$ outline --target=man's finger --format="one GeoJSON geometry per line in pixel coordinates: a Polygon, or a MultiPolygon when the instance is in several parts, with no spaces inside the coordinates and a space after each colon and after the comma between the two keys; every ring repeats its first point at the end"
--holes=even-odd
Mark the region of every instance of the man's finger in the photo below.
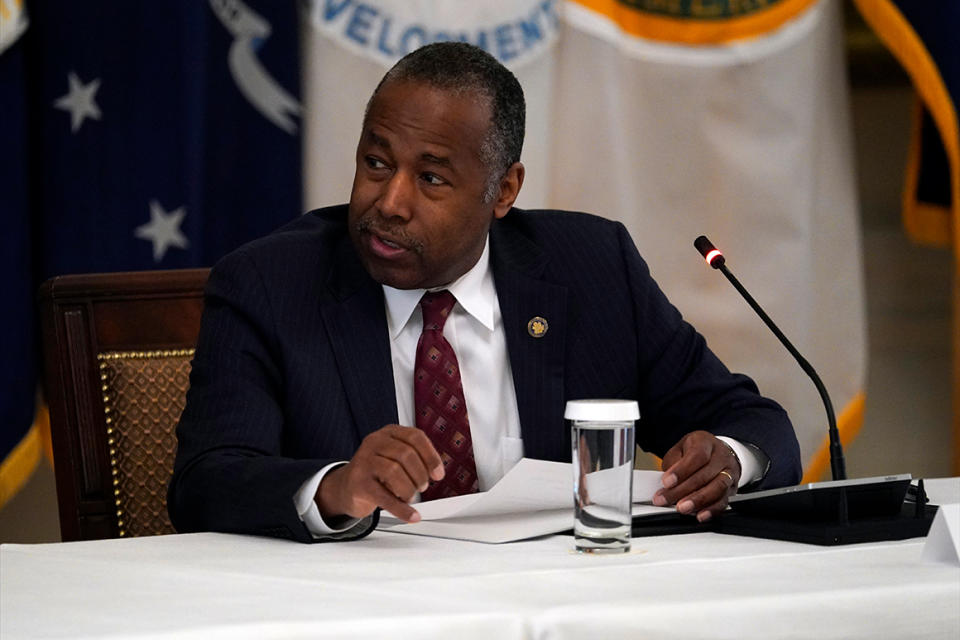
{"type": "Polygon", "coordinates": [[[435,481],[443,478],[445,473],[442,460],[426,434],[419,429],[410,427],[398,427],[389,433],[392,437],[412,447],[419,457],[430,476],[435,481]]]}
{"type": "Polygon", "coordinates": [[[689,514],[699,513],[705,510],[709,510],[714,505],[722,504],[725,509],[727,500],[732,491],[732,476],[727,473],[717,473],[709,482],[689,494],[677,500],[677,509],[680,513],[689,514]]]}
{"type": "Polygon", "coordinates": [[[665,488],[670,488],[684,481],[691,475],[710,461],[716,439],[713,435],[702,431],[696,431],[688,434],[670,450],[664,458],[664,467],[663,484],[665,488]]]}
{"type": "Polygon", "coordinates": [[[379,489],[374,489],[373,494],[375,501],[380,508],[389,512],[399,519],[409,523],[415,523],[420,521],[421,517],[418,511],[408,504],[392,495],[388,490],[380,484],[379,489]]]}
{"type": "Polygon", "coordinates": [[[734,494],[736,490],[737,482],[732,473],[723,469],[717,476],[716,480],[720,481],[727,488],[720,499],[713,503],[705,506],[701,506],[697,514],[697,520],[702,523],[708,521],[715,515],[720,513],[726,509],[729,503],[729,497],[734,494]]]}
{"type": "Polygon", "coordinates": [[[679,503],[685,498],[704,487],[709,485],[716,477],[720,470],[720,465],[711,463],[699,469],[692,475],[688,477],[682,482],[669,489],[662,490],[662,495],[671,503],[679,503]]]}
{"type": "Polygon", "coordinates": [[[676,496],[691,490],[690,485],[702,486],[720,469],[720,464],[711,465],[712,459],[707,455],[697,453],[685,457],[663,473],[662,483],[666,493],[676,496]]]}
{"type": "MultiPolygon", "coordinates": [[[[381,480],[393,479],[395,475],[397,481],[403,481],[411,485],[414,491],[421,491],[427,488],[431,473],[417,451],[407,443],[399,440],[391,440],[388,444],[375,453],[374,461],[381,476],[381,480]]],[[[392,487],[397,489],[397,496],[403,498],[406,492],[403,486],[393,483],[392,487]]]]}
{"type": "Polygon", "coordinates": [[[388,425],[366,436],[349,463],[328,473],[320,483],[315,499],[323,517],[342,515],[365,517],[377,507],[392,507],[391,511],[405,519],[413,518],[415,512],[412,508],[400,506],[403,501],[412,499],[417,491],[428,485],[429,478],[436,475],[435,468],[443,465],[425,434],[415,428],[388,425]],[[433,466],[432,470],[424,460],[424,456],[433,466]]]}
{"type": "Polygon", "coordinates": [[[666,470],[669,469],[677,463],[683,456],[686,445],[689,439],[689,434],[688,434],[667,451],[667,452],[663,457],[661,463],[662,469],[666,470]]]}
{"type": "MultiPolygon", "coordinates": [[[[406,502],[412,500],[417,492],[423,490],[427,485],[426,474],[422,468],[415,472],[422,480],[418,481],[413,478],[410,471],[399,463],[388,458],[380,457],[376,465],[375,478],[380,484],[395,497],[406,502]]],[[[416,465],[420,466],[419,458],[416,465]]]]}
{"type": "Polygon", "coordinates": [[[718,501],[701,509],[696,515],[697,520],[702,523],[708,521],[718,514],[722,512],[727,508],[729,500],[727,496],[718,501]]]}

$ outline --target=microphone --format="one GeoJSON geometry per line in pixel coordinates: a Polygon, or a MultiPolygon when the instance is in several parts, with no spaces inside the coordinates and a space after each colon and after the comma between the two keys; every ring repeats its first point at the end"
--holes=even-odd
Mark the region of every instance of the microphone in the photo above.
{"type": "Polygon", "coordinates": [[[768,315],[725,265],[725,257],[710,241],[706,236],[701,235],[695,240],[694,245],[710,266],[721,271],[795,359],[801,368],[812,380],[823,402],[827,415],[831,472],[833,480],[846,480],[845,461],[832,403],[828,393],[820,377],[812,366],[799,352],[768,315]]]}
{"type": "Polygon", "coordinates": [[[934,506],[927,507],[921,479],[914,507],[908,510],[904,499],[910,486],[911,474],[847,480],[843,453],[833,407],[828,393],[818,374],[726,266],[725,256],[704,236],[699,236],[693,243],[710,266],[721,271],[795,359],[817,388],[827,413],[831,470],[833,481],[814,483],[731,496],[730,501],[731,510],[717,520],[718,532],[828,545],[903,539],[926,535],[936,511],[934,506]]]}

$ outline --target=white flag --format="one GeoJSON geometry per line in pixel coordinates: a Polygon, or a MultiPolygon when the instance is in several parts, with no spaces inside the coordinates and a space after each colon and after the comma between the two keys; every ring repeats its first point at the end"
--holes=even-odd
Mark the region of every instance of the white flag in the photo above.
{"type": "Polygon", "coordinates": [[[833,398],[842,435],[851,439],[862,422],[866,354],[862,267],[839,9],[836,0],[776,0],[769,2],[605,0],[493,0],[467,3],[438,0],[315,0],[304,23],[305,201],[309,208],[345,201],[352,181],[354,151],[366,100],[386,69],[410,49],[433,40],[464,40],[482,46],[512,69],[523,86],[528,103],[527,134],[522,158],[528,173],[517,206],[581,210],[624,221],[661,287],[731,369],[753,376],[762,391],[786,407],[797,430],[808,480],[826,469],[826,419],[816,389],[722,276],[705,266],[692,246],[695,236],[706,234],[725,252],[730,267],[819,372],[833,398]]]}
{"type": "Polygon", "coordinates": [[[24,0],[0,0],[0,53],[11,46],[23,33],[27,28],[29,23],[26,9],[24,5],[24,0]]]}

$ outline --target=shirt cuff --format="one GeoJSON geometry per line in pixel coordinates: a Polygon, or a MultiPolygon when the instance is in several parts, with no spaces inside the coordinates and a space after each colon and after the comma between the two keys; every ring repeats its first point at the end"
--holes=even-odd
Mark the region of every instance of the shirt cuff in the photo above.
{"type": "Polygon", "coordinates": [[[315,539],[330,537],[343,537],[335,534],[342,534],[355,528],[363,520],[352,518],[346,519],[343,523],[338,522],[339,527],[333,527],[323,520],[314,498],[321,481],[328,472],[347,463],[345,462],[334,462],[326,466],[305,481],[293,497],[295,507],[300,518],[308,530],[315,539]]]}
{"type": "Polygon", "coordinates": [[[769,459],[767,455],[757,448],[726,436],[715,436],[729,446],[733,451],[741,466],[741,473],[737,488],[741,488],[746,485],[761,480],[769,467],[769,459]]]}

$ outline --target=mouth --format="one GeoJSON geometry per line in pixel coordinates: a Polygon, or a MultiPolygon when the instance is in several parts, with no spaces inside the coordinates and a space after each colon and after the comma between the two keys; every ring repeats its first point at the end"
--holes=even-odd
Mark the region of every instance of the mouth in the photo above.
{"type": "Polygon", "coordinates": [[[397,241],[385,236],[376,233],[372,230],[367,229],[366,233],[368,238],[368,245],[372,253],[378,257],[385,259],[396,259],[408,253],[411,249],[397,241]]]}
{"type": "Polygon", "coordinates": [[[371,233],[369,237],[370,241],[369,245],[375,255],[379,257],[388,259],[398,257],[408,251],[398,244],[371,233]]]}
{"type": "Polygon", "coordinates": [[[411,238],[403,237],[404,234],[388,233],[375,227],[369,220],[363,220],[358,224],[357,229],[366,240],[366,245],[373,256],[383,259],[393,260],[401,258],[410,253],[419,253],[422,247],[411,238]]]}
{"type": "Polygon", "coordinates": [[[392,249],[404,249],[406,248],[397,243],[381,236],[376,236],[375,234],[374,238],[383,244],[392,249]]]}

